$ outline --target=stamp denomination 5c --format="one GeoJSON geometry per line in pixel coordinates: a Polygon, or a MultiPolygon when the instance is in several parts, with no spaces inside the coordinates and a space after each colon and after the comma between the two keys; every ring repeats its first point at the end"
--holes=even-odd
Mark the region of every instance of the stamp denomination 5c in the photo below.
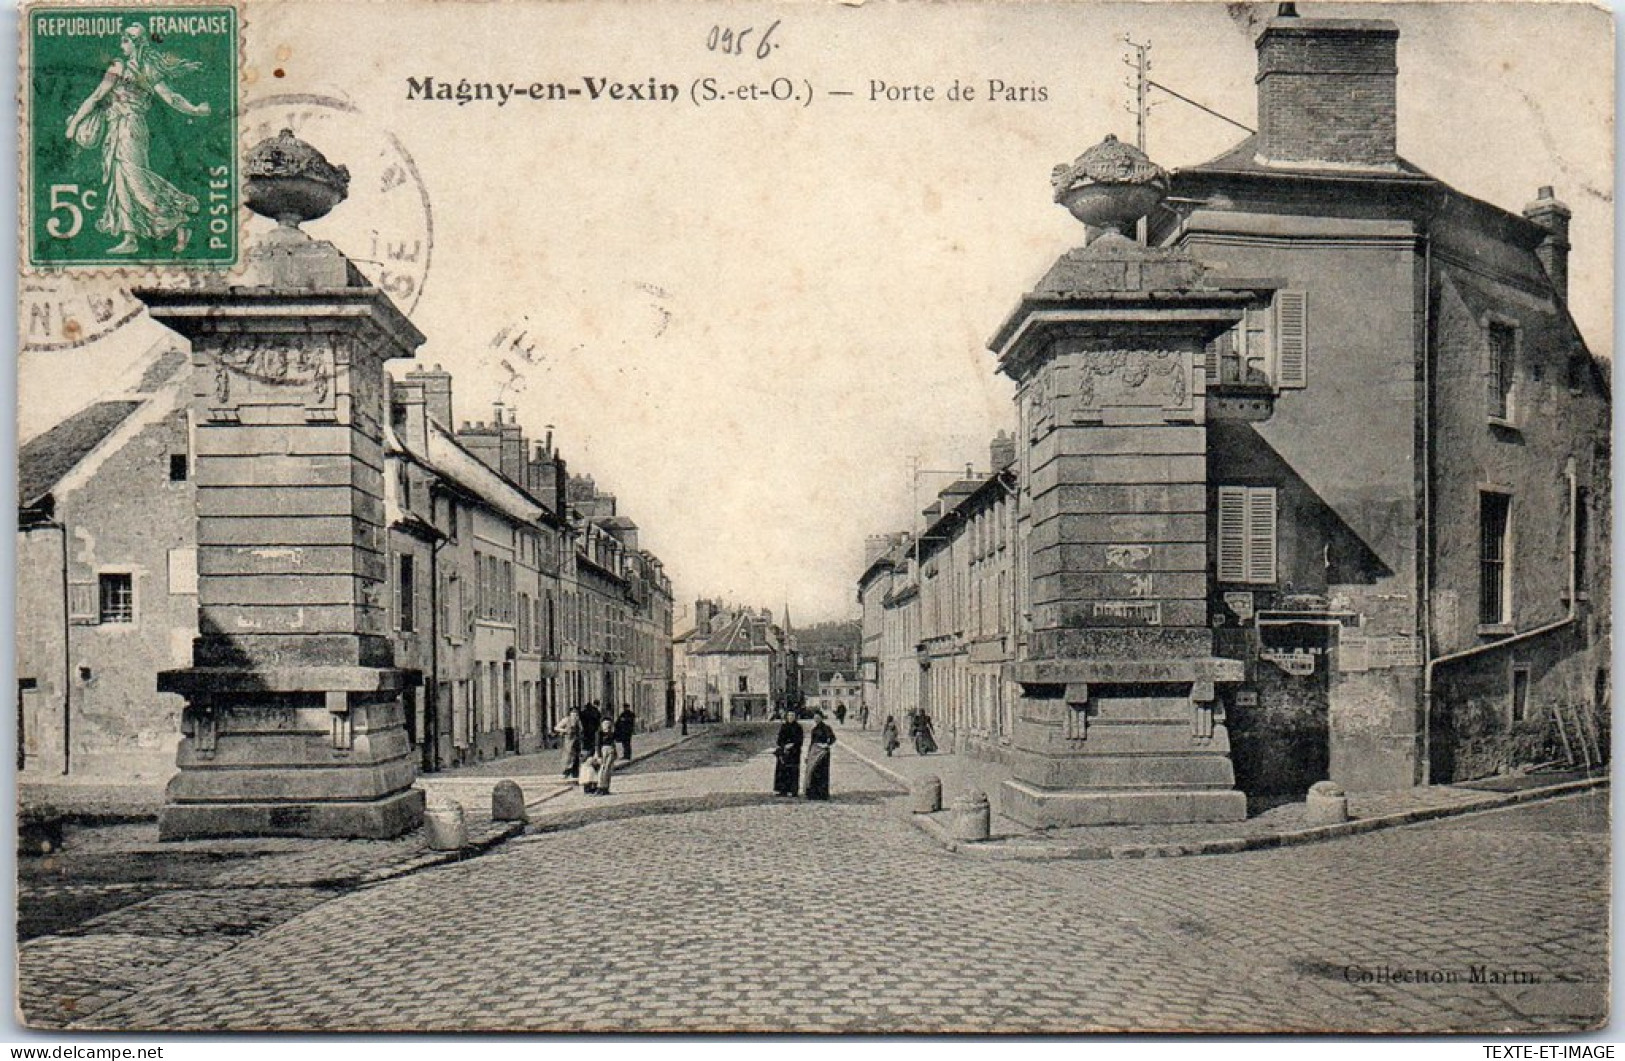
{"type": "Polygon", "coordinates": [[[238,259],[237,125],[238,15],[230,6],[143,6],[137,7],[36,6],[28,12],[25,30],[28,140],[25,243],[28,263],[39,267],[146,265],[226,266],[238,259]]]}

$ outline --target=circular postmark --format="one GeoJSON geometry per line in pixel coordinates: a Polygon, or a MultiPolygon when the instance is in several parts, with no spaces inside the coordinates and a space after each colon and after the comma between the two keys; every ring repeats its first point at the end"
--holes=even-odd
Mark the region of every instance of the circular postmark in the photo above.
{"type": "MultiPolygon", "coordinates": [[[[395,135],[371,122],[356,106],[340,98],[317,94],[282,94],[247,100],[241,122],[244,151],[286,129],[319,150],[330,162],[347,167],[350,175],[349,199],[307,229],[315,237],[331,242],[408,315],[416,308],[429,274],[433,248],[433,220],[429,197],[414,159],[395,135]]],[[[267,230],[275,223],[256,217],[250,222],[251,232],[267,230]]]]}
{"type": "MultiPolygon", "coordinates": [[[[416,307],[428,278],[433,248],[433,219],[429,198],[415,161],[396,136],[370,122],[358,108],[343,99],[317,94],[282,94],[246,101],[241,122],[242,151],[287,127],[320,149],[330,160],[351,170],[350,199],[314,226],[314,235],[332,242],[409,316],[416,307]]],[[[55,272],[22,277],[19,292],[20,349],[30,352],[66,351],[89,346],[145,315],[145,306],[130,293],[130,280],[107,274],[76,275],[55,272]]],[[[166,276],[149,280],[155,286],[210,283],[212,276],[166,276]]],[[[273,223],[256,217],[249,220],[249,240],[273,223]]]]}

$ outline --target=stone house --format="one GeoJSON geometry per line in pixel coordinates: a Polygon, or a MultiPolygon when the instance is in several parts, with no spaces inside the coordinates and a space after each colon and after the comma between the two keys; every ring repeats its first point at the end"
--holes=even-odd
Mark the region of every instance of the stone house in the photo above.
{"type": "MultiPolygon", "coordinates": [[[[1030,322],[1098,312],[1078,296],[1086,273],[1114,268],[1186,270],[1194,297],[1231,299],[1235,322],[1196,355],[1204,415],[1194,426],[1116,428],[1112,453],[1089,455],[1089,483],[1062,483],[1056,469],[1086,470],[1043,427],[1068,404],[1075,424],[1090,418],[1081,394],[1048,392],[1052,371],[1021,394],[1012,505],[1002,524],[1017,546],[998,610],[1012,619],[1004,672],[1027,659],[1037,611],[1051,638],[1067,639],[1067,613],[1025,597],[1036,583],[1126,598],[1093,606],[1086,643],[1108,644],[1114,627],[1212,629],[1213,656],[1241,664],[1241,680],[1220,686],[1212,716],[1228,727],[1237,784],[1246,793],[1295,792],[1326,776],[1359,791],[1459,780],[1557,759],[1605,756],[1609,691],[1610,394],[1606,369],[1587,350],[1567,309],[1568,210],[1544,187],[1520,214],[1475,199],[1426,174],[1396,154],[1397,26],[1387,21],[1300,18],[1289,14],[1270,21],[1258,41],[1259,132],[1212,161],[1172,173],[1166,206],[1148,219],[1148,250],[1063,256],[990,343],[1008,371],[1030,322]],[[1152,573],[1132,572],[1151,535],[1166,564],[1152,573]],[[1202,556],[1205,567],[1186,571],[1183,556],[1202,556]],[[1082,562],[1097,574],[1059,574],[1082,562]]],[[[986,629],[974,600],[978,481],[944,492],[918,540],[873,556],[858,584],[881,715],[924,705],[973,752],[1000,759],[1000,705],[972,682],[972,632],[986,629]]]]}
{"type": "MultiPolygon", "coordinates": [[[[564,462],[548,441],[534,448],[511,420],[452,431],[452,378],[438,367],[408,370],[390,384],[382,479],[386,533],[380,570],[389,589],[384,604],[397,665],[418,676],[403,692],[406,725],[421,770],[430,771],[542,748],[566,709],[592,700],[639,703],[640,729],[664,726],[670,685],[670,581],[652,553],[626,550],[613,533],[636,533],[629,520],[607,529],[567,504],[564,462]]],[[[189,664],[197,626],[195,495],[187,408],[192,368],[185,352],[165,347],[150,352],[148,369],[133,392],[94,403],[24,445],[20,455],[18,626],[20,768],[24,774],[152,784],[174,774],[182,699],[155,689],[157,672],[189,664]]]]}

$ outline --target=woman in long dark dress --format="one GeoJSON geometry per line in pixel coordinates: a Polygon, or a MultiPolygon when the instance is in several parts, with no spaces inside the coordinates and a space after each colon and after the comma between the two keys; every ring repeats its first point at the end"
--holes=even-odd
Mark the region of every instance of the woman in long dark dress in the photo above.
{"type": "Polygon", "coordinates": [[[923,708],[914,715],[911,729],[917,754],[922,756],[932,754],[938,750],[933,731],[929,714],[923,708]]]}
{"type": "Polygon", "coordinates": [[[835,732],[827,725],[821,712],[809,737],[805,789],[805,798],[812,800],[828,800],[830,796],[830,767],[831,747],[836,741],[835,732]]]}
{"type": "Polygon", "coordinates": [[[779,730],[775,744],[776,765],[774,779],[774,793],[778,796],[794,797],[797,793],[804,731],[791,712],[787,712],[779,730]]]}

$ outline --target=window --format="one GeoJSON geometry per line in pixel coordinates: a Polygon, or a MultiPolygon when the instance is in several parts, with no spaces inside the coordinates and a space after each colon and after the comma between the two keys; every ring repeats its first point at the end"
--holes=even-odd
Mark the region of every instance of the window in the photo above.
{"type": "Polygon", "coordinates": [[[101,573],[98,578],[99,594],[99,621],[104,624],[134,622],[134,602],[133,575],[129,573],[101,573]]]}
{"type": "Polygon", "coordinates": [[[1576,492],[1573,533],[1574,549],[1572,575],[1576,594],[1586,593],[1585,581],[1588,573],[1587,564],[1589,525],[1590,490],[1580,487],[1576,492]]]}
{"type": "Polygon", "coordinates": [[[748,676],[744,675],[738,676],[738,692],[745,693],[749,691],[748,686],[748,676]]]}
{"type": "Polygon", "coordinates": [[[415,628],[415,558],[409,554],[399,555],[397,604],[398,612],[398,629],[403,632],[412,632],[415,628]]]}
{"type": "Polygon", "coordinates": [[[188,456],[184,453],[174,453],[169,455],[169,468],[168,477],[171,482],[182,482],[188,479],[188,456]]]}
{"type": "Polygon", "coordinates": [[[1514,413],[1513,394],[1517,355],[1517,330],[1513,325],[1500,321],[1490,321],[1487,326],[1487,339],[1489,351],[1489,363],[1487,375],[1489,417],[1496,420],[1510,422],[1514,413]]]}
{"type": "Polygon", "coordinates": [[[1507,494],[1487,491],[1481,493],[1480,522],[1480,599],[1479,620],[1482,625],[1503,625],[1509,622],[1510,598],[1508,579],[1510,546],[1510,510],[1512,498],[1507,494]]]}
{"type": "Polygon", "coordinates": [[[1270,306],[1246,308],[1242,320],[1232,329],[1208,344],[1205,360],[1207,382],[1212,385],[1225,384],[1271,385],[1278,389],[1302,388],[1307,385],[1307,292],[1300,290],[1283,290],[1276,293],[1270,306]]]}
{"type": "Polygon", "coordinates": [[[1277,581],[1277,492],[1275,487],[1251,487],[1225,486],[1218,489],[1218,551],[1217,564],[1219,581],[1237,583],[1273,583],[1277,581]]]}
{"type": "Polygon", "coordinates": [[[1514,666],[1511,673],[1510,706],[1511,722],[1515,724],[1525,721],[1527,717],[1530,676],[1530,668],[1526,666],[1514,666]]]}

